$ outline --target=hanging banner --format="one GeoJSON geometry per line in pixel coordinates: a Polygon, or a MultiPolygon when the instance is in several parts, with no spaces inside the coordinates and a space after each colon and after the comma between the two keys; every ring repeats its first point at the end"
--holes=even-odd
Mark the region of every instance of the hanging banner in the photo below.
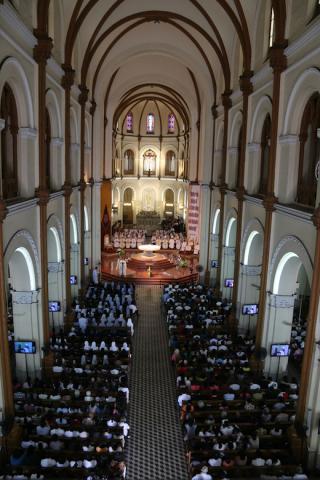
{"type": "Polygon", "coordinates": [[[195,240],[199,243],[200,237],[200,185],[194,184],[189,185],[189,192],[188,215],[188,226],[187,230],[189,238],[195,240]]]}

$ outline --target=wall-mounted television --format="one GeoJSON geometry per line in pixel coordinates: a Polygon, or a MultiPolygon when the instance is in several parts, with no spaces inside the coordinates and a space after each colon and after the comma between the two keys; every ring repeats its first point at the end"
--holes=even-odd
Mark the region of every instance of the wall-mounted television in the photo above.
{"type": "Polygon", "coordinates": [[[271,347],[270,355],[273,357],[285,357],[289,356],[290,352],[290,345],[288,344],[272,344],[271,347]]]}
{"type": "Polygon", "coordinates": [[[228,278],[230,279],[225,279],[224,284],[225,287],[229,288],[233,288],[234,284],[234,279],[232,279],[228,278]]]}
{"type": "Polygon", "coordinates": [[[61,310],[61,305],[59,301],[49,301],[49,312],[60,312],[61,310]]]}
{"type": "Polygon", "coordinates": [[[245,315],[254,315],[258,314],[259,310],[259,308],[258,304],[244,304],[242,307],[242,314],[245,315]]]}
{"type": "Polygon", "coordinates": [[[36,345],[34,341],[14,341],[14,352],[17,353],[32,354],[36,353],[36,345]]]}
{"type": "Polygon", "coordinates": [[[71,275],[70,278],[70,284],[72,285],[76,285],[77,283],[77,276],[75,275],[71,275]]]}

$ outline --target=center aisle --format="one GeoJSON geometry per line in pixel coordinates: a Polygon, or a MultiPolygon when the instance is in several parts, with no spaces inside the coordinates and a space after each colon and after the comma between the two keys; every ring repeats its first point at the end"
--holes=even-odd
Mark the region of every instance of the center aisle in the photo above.
{"type": "Polygon", "coordinates": [[[136,286],[136,298],[140,316],[138,320],[133,339],[133,357],[130,375],[130,411],[129,415],[130,433],[127,462],[127,480],[188,480],[183,441],[178,415],[174,375],[169,361],[168,340],[165,321],[161,318],[160,301],[162,290],[159,286],[136,286]]]}

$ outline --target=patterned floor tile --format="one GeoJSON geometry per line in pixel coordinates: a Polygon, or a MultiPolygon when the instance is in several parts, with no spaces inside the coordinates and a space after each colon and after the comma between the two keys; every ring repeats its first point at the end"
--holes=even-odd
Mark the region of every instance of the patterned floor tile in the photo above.
{"type": "Polygon", "coordinates": [[[130,376],[130,403],[129,420],[131,429],[127,452],[127,461],[128,467],[127,476],[128,480],[188,480],[183,441],[178,415],[174,375],[169,361],[168,340],[166,325],[161,316],[160,299],[162,289],[158,286],[138,286],[136,290],[137,296],[137,302],[140,314],[133,341],[133,358],[130,376]]]}

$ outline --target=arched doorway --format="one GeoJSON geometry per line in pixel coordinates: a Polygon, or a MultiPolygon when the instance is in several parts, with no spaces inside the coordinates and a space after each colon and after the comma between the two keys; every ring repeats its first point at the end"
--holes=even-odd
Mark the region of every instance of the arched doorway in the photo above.
{"type": "Polygon", "coordinates": [[[218,258],[219,240],[220,215],[220,208],[216,208],[213,218],[212,222],[211,239],[210,253],[211,267],[211,271],[210,278],[214,285],[217,279],[218,258]]]}
{"type": "Polygon", "coordinates": [[[226,298],[231,299],[233,286],[234,274],[235,250],[236,240],[237,220],[235,216],[231,216],[228,221],[226,230],[225,239],[225,243],[223,251],[223,284],[224,286],[223,290],[223,294],[226,298]]]}
{"type": "Polygon", "coordinates": [[[123,225],[132,225],[133,223],[133,189],[129,187],[124,191],[123,212],[123,225]]]}
{"type": "Polygon", "coordinates": [[[71,269],[70,273],[72,278],[68,279],[70,280],[72,293],[74,295],[76,295],[78,291],[78,286],[80,282],[79,275],[79,249],[78,230],[78,226],[76,217],[73,212],[70,216],[70,243],[71,247],[70,262],[71,269]]]}
{"type": "Polygon", "coordinates": [[[64,308],[63,301],[63,279],[62,256],[62,247],[59,232],[57,227],[54,223],[55,219],[51,217],[48,221],[47,239],[48,247],[48,288],[49,302],[60,302],[61,311],[54,311],[49,308],[49,320],[51,329],[63,325],[63,312],[64,308]]]}
{"type": "Polygon", "coordinates": [[[41,344],[42,333],[38,315],[38,296],[36,275],[32,256],[27,247],[22,245],[16,247],[11,254],[8,263],[8,323],[8,327],[12,341],[10,342],[11,362],[13,368],[16,376],[19,380],[24,380],[27,376],[34,377],[40,372],[41,344]],[[31,346],[34,341],[34,350],[32,346],[28,354],[23,342],[27,341],[31,346]],[[20,348],[15,348],[15,342],[20,342],[20,348]]]}
{"type": "Polygon", "coordinates": [[[174,214],[174,192],[169,188],[165,190],[164,195],[164,217],[167,218],[173,218],[174,214]]]}
{"type": "Polygon", "coordinates": [[[304,350],[304,340],[307,328],[307,318],[309,306],[310,288],[312,269],[309,257],[303,245],[296,239],[287,242],[287,248],[283,248],[277,256],[272,273],[268,307],[265,317],[269,319],[265,326],[264,341],[268,354],[265,367],[271,374],[290,373],[299,376],[304,350]],[[280,357],[274,356],[276,348],[271,345],[289,345],[289,354],[280,357]]]}
{"type": "Polygon", "coordinates": [[[254,332],[255,330],[259,306],[258,305],[260,288],[262,256],[263,252],[263,227],[257,219],[250,222],[246,229],[244,236],[239,292],[239,302],[238,309],[239,327],[243,332],[250,333],[254,332]],[[253,305],[252,308],[245,308],[246,311],[255,313],[249,314],[243,314],[244,305],[253,305]]]}

